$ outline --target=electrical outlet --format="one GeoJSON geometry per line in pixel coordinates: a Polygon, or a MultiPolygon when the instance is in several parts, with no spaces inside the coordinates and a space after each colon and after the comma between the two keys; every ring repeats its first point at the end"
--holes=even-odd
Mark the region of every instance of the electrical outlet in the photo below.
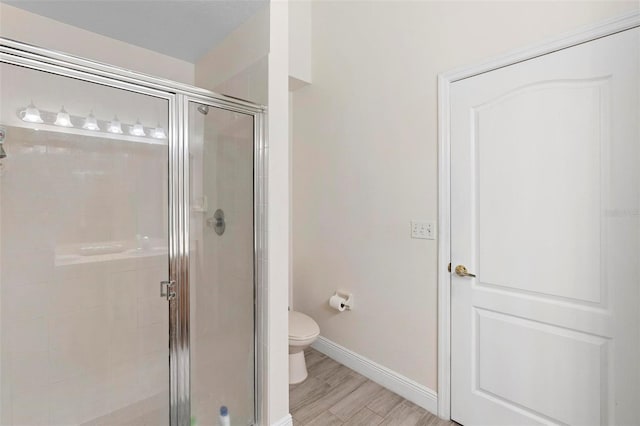
{"type": "Polygon", "coordinates": [[[411,221],[411,237],[418,239],[429,239],[434,240],[436,231],[435,224],[434,222],[411,221]]]}

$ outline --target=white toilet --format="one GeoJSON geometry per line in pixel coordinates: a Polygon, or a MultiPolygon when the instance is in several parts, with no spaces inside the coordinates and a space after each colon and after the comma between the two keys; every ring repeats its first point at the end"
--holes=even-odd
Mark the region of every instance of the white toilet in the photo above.
{"type": "Polygon", "coordinates": [[[304,350],[312,344],[318,336],[320,331],[318,324],[310,317],[302,313],[294,311],[289,311],[288,323],[289,325],[289,384],[296,384],[300,383],[306,379],[308,375],[304,355],[304,350]]]}

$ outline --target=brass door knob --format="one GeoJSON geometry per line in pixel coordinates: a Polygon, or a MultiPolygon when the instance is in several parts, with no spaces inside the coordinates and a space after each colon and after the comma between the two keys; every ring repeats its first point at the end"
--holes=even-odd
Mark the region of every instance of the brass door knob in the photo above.
{"type": "Polygon", "coordinates": [[[455,269],[455,272],[458,276],[463,277],[475,277],[477,276],[473,274],[468,272],[466,266],[462,265],[457,265],[455,269]]]}

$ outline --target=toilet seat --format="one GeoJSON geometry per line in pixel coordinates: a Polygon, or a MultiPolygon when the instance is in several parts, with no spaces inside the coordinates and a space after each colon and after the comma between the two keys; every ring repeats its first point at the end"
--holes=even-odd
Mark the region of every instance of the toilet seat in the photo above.
{"type": "Polygon", "coordinates": [[[318,336],[320,331],[318,324],[310,317],[302,313],[294,311],[289,311],[288,323],[289,327],[289,341],[303,341],[318,336]]]}

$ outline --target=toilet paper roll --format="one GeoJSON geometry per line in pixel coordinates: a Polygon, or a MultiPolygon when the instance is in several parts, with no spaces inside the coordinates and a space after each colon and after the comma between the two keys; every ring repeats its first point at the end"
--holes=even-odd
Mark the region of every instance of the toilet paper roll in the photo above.
{"type": "Polygon", "coordinates": [[[329,305],[340,312],[344,311],[346,307],[345,305],[346,299],[336,294],[331,297],[329,301],[329,305]]]}

